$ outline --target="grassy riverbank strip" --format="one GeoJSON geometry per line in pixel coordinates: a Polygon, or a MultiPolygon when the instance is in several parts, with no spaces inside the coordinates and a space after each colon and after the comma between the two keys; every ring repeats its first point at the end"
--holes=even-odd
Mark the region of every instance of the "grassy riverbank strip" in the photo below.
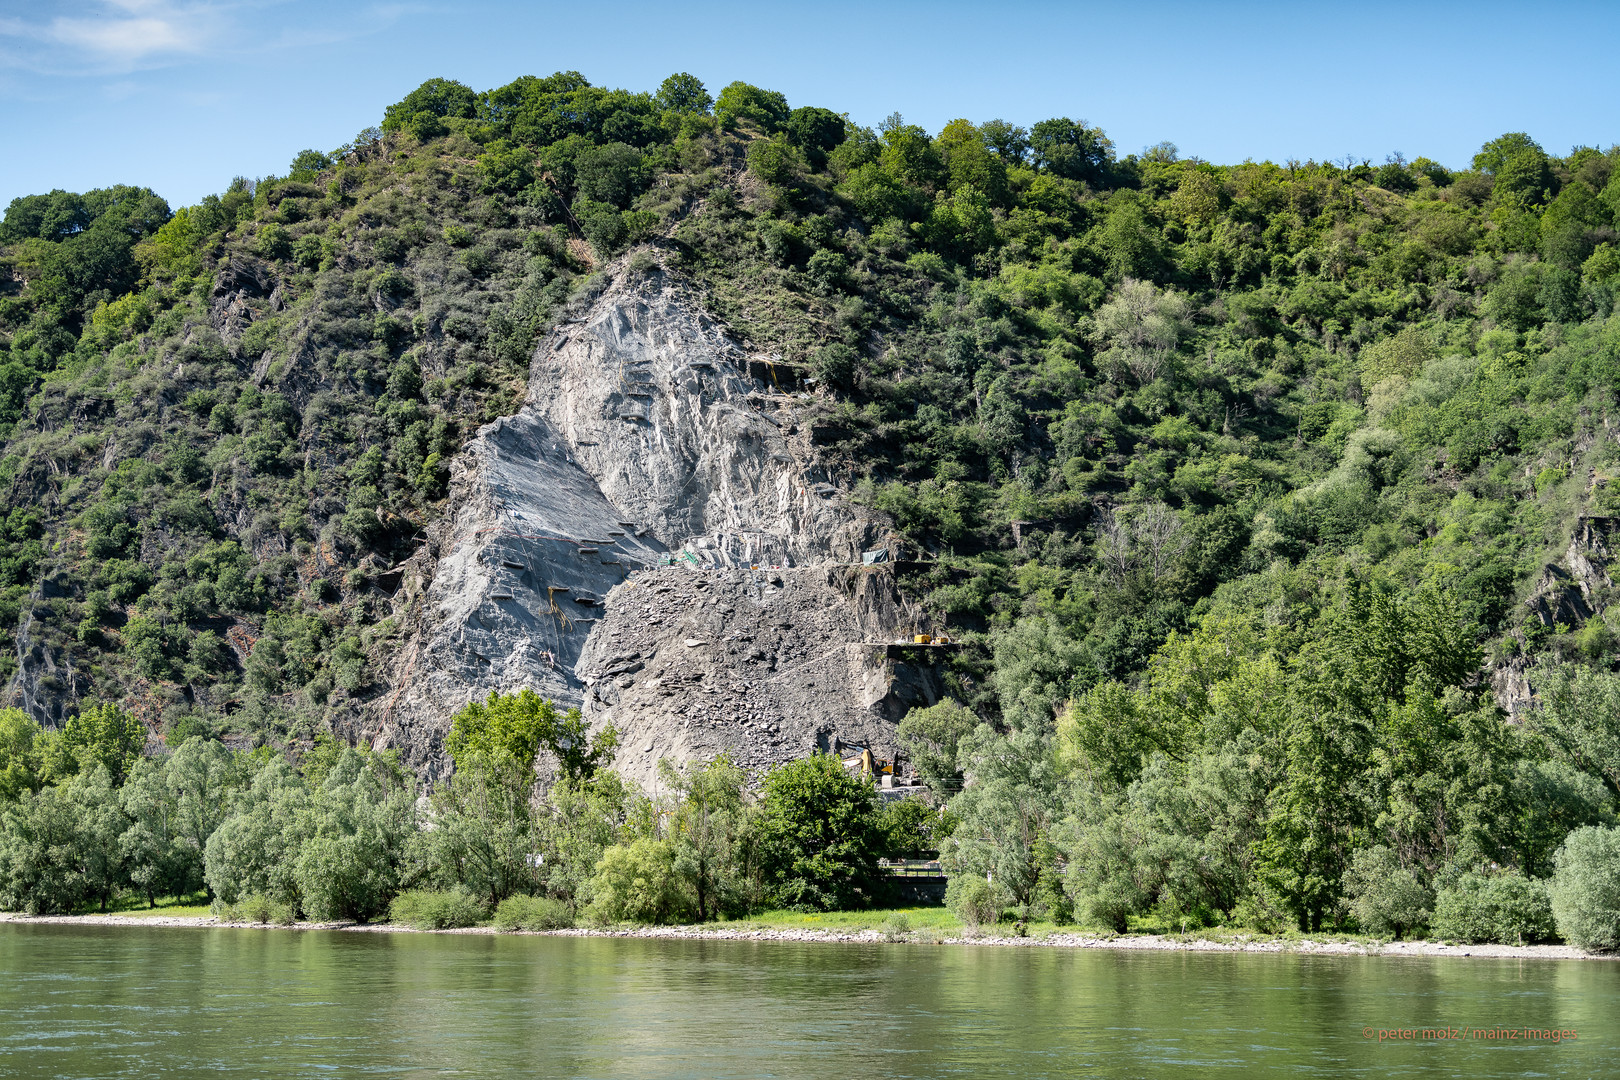
{"type": "MultiPolygon", "coordinates": [[[[1388,956],[1578,960],[1616,960],[1620,955],[1588,953],[1568,945],[1457,944],[1424,940],[1393,941],[1349,936],[1311,937],[1213,929],[1181,934],[1114,934],[1031,926],[1025,936],[1018,936],[1007,926],[968,930],[940,909],[915,909],[905,914],[940,913],[907,931],[881,925],[892,912],[846,913],[813,916],[774,912],[765,917],[699,925],[593,927],[514,933],[530,935],[728,941],[864,944],[889,944],[1207,952],[1288,953],[1307,955],[1388,956]]],[[[221,923],[215,916],[190,909],[160,909],[142,912],[44,916],[0,913],[0,924],[199,928],[321,930],[378,933],[423,933],[491,935],[503,932],[487,926],[440,930],[424,930],[392,923],[300,922],[285,926],[256,923],[221,923]]]]}

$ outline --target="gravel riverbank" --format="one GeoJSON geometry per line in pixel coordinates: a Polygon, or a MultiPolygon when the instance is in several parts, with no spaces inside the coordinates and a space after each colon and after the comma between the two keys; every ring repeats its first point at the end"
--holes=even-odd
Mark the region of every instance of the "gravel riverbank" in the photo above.
{"type": "MultiPolygon", "coordinates": [[[[1193,936],[1056,933],[1032,937],[1007,937],[990,934],[945,936],[923,931],[906,935],[896,943],[1037,948],[1076,948],[1210,952],[1290,953],[1321,955],[1361,955],[1580,960],[1614,960],[1620,957],[1587,953],[1567,945],[1455,945],[1426,941],[1367,942],[1363,941],[1322,941],[1256,935],[1217,940],[1193,936]]],[[[639,927],[605,929],[587,928],[542,932],[548,935],[729,941],[776,941],[814,943],[875,944],[888,940],[877,930],[845,931],[711,925],[707,926],[639,927]]],[[[110,915],[33,916],[0,912],[0,923],[114,926],[320,930],[373,933],[499,934],[490,926],[428,932],[391,924],[319,923],[301,922],[289,927],[269,927],[265,924],[223,923],[213,916],[110,915]]]]}

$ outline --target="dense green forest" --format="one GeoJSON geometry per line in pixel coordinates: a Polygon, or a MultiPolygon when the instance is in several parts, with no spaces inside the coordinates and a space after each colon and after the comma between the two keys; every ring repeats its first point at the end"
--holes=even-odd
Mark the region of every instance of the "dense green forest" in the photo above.
{"type": "MultiPolygon", "coordinates": [[[[1062,117],[1031,124],[955,120],[934,135],[893,114],[875,129],[739,82],[712,96],[690,75],[671,76],[654,94],[604,89],[562,72],[480,93],[446,79],[425,82],[352,143],[180,210],[133,186],[15,199],[0,225],[0,420],[5,424],[0,671],[33,711],[57,721],[114,702],[175,747],[229,733],[293,752],[357,729],[398,633],[376,581],[444,507],[448,460],[477,425],[516,409],[537,335],[600,289],[604,271],[681,274],[736,333],[800,367],[816,389],[814,437],[859,500],[890,515],[922,555],[904,585],[970,643],[949,675],[953,701],[910,717],[903,731],[960,825],[938,844],[958,880],[953,902],[1126,928],[1136,918],[1410,932],[1462,910],[1519,912],[1482,936],[1550,935],[1547,887],[1568,833],[1571,868],[1607,846],[1620,780],[1620,683],[1602,559],[1546,577],[1583,528],[1604,551],[1620,445],[1611,417],[1620,369],[1620,148],[1550,154],[1524,133],[1502,135],[1457,169],[1427,160],[1209,164],[1162,144],[1122,157],[1100,128],[1062,117]],[[1491,690],[1527,679],[1538,697],[1509,721],[1491,690]]],[[[19,799],[76,769],[19,761],[19,799]]],[[[847,902],[858,890],[820,890],[804,903],[847,902]]]]}

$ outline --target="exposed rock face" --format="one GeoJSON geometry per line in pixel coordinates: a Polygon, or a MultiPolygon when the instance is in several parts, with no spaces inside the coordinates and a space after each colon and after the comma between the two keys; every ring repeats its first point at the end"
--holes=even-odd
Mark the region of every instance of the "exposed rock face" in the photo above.
{"type": "Polygon", "coordinates": [[[747,375],[752,358],[698,309],[678,285],[658,275],[615,284],[599,297],[585,318],[558,326],[535,353],[526,403],[518,414],[485,426],[451,466],[451,516],[432,529],[426,549],[403,567],[395,605],[413,628],[394,675],[396,690],[378,709],[376,744],[403,748],[407,761],[431,778],[446,771],[442,742],[452,714],[471,699],[528,686],[563,703],[585,705],[594,725],[614,723],[624,735],[622,763],[635,779],[648,779],[658,755],[680,759],[732,746],[753,765],[798,756],[814,745],[815,734],[875,741],[897,721],[901,701],[934,699],[938,676],[887,659],[851,661],[850,644],[888,641],[913,627],[886,574],[839,568],[892,538],[880,522],[838,498],[797,419],[798,400],[747,375]],[[768,688],[748,656],[761,649],[774,658],[768,688]],[[663,676],[613,669],[636,663],[663,676]],[[756,566],[783,568],[757,582],[756,566]],[[735,684],[745,689],[724,698],[714,695],[735,684]]]}
{"type": "Polygon", "coordinates": [[[706,565],[792,564],[834,558],[852,562],[876,537],[872,521],[814,492],[825,481],[794,416],[794,399],[745,375],[750,357],[670,284],[609,289],[585,321],[563,326],[543,345],[532,372],[526,410],[541,414],[576,452],[580,466],[595,479],[605,499],[670,545],[685,545],[706,565]]]}
{"type": "MultiPolygon", "coordinates": [[[[1526,603],[1529,613],[1549,629],[1561,625],[1572,630],[1594,617],[1601,617],[1609,602],[1614,583],[1607,569],[1620,542],[1620,519],[1598,516],[1581,516],[1577,521],[1561,564],[1546,564],[1526,603]]],[[[1527,661],[1520,655],[1499,665],[1490,673],[1492,689],[1498,705],[1515,721],[1534,705],[1535,693],[1527,661]]]]}
{"type": "Polygon", "coordinates": [[[1582,599],[1591,610],[1600,610],[1607,605],[1608,592],[1614,585],[1606,567],[1613,561],[1616,547],[1620,545],[1620,521],[1610,517],[1582,516],[1577,522],[1566,557],[1566,563],[1581,592],[1582,599]]]}
{"type": "Polygon", "coordinates": [[[1607,570],[1620,539],[1620,521],[1609,517],[1583,516],[1577,519],[1563,563],[1546,565],[1527,603],[1531,613],[1549,629],[1560,623],[1573,627],[1605,608],[1613,582],[1607,570]]]}
{"type": "Polygon", "coordinates": [[[1518,722],[1534,704],[1535,694],[1529,680],[1528,667],[1522,656],[1516,656],[1493,667],[1488,673],[1495,702],[1507,715],[1510,722],[1518,722]]]}
{"type": "Polygon", "coordinates": [[[587,687],[585,709],[594,726],[612,722],[623,734],[619,770],[652,791],[660,755],[676,760],[706,759],[723,752],[751,771],[818,750],[835,750],[846,744],[869,746],[882,757],[892,757],[895,726],[913,704],[934,704],[943,693],[931,648],[892,644],[894,626],[911,622],[886,567],[822,566],[779,570],[669,568],[640,572],[611,594],[608,615],[589,639],[577,669],[587,687]]]}
{"type": "Polygon", "coordinates": [[[256,317],[250,302],[268,297],[271,309],[280,309],[280,290],[272,290],[273,278],[267,267],[240,259],[231,259],[218,271],[210,302],[210,322],[233,353],[237,352],[243,333],[256,317]]]}
{"type": "Polygon", "coordinates": [[[17,641],[17,669],[4,693],[5,705],[18,707],[49,728],[59,728],[78,704],[87,687],[71,664],[65,662],[58,648],[36,638],[35,603],[70,595],[55,579],[47,577],[40,584],[35,593],[24,601],[17,641]]]}

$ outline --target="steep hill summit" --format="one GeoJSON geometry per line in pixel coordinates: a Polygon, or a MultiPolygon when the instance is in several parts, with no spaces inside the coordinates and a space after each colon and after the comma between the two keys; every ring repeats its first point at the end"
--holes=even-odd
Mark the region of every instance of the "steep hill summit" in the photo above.
{"type": "MultiPolygon", "coordinates": [[[[1211,163],[1181,158],[1169,143],[1121,156],[1100,128],[1075,119],[955,121],[933,134],[892,115],[875,129],[741,82],[712,94],[686,74],[649,93],[605,89],[570,71],[484,91],[430,79],[350,144],[179,209],[139,186],[17,198],[0,222],[1,666],[8,701],[51,727],[98,701],[130,708],[156,740],[200,734],[299,748],[325,733],[399,750],[428,777],[443,775],[446,718],[471,697],[526,685],[626,729],[625,754],[731,746],[761,763],[831,740],[878,740],[909,707],[945,694],[992,728],[1053,734],[1062,716],[1124,717],[1206,707],[1217,679],[1154,697],[1188,640],[1206,633],[1287,667],[1369,598],[1423,615],[1414,641],[1456,643],[1474,663],[1424,668],[1419,645],[1391,645],[1391,672],[1447,671],[1424,684],[1450,717],[1502,704],[1517,722],[1534,712],[1541,683],[1609,674],[1617,656],[1604,554],[1616,512],[1620,154],[1582,146],[1560,158],[1520,132],[1493,139],[1471,162],[1211,163]],[[961,645],[932,666],[869,651],[916,629],[948,630],[961,645]],[[882,548],[887,570],[856,565],[882,548]]],[[[1190,754],[1185,740],[1235,721],[1132,742],[1125,754],[1190,754]]]]}

